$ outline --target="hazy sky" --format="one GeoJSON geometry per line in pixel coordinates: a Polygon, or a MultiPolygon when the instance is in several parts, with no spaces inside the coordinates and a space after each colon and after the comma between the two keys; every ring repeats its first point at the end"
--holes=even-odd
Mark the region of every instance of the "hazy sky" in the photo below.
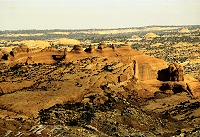
{"type": "Polygon", "coordinates": [[[132,27],[154,25],[200,25],[200,0],[0,0],[0,30],[17,29],[75,29],[98,28],[109,28],[128,27],[132,27]]]}

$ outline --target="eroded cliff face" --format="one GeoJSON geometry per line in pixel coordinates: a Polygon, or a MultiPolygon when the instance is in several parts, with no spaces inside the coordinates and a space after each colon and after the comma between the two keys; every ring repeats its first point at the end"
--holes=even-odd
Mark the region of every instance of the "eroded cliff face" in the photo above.
{"type": "Polygon", "coordinates": [[[168,68],[163,69],[158,71],[158,80],[165,81],[184,81],[184,71],[182,66],[176,63],[172,63],[174,64],[169,64],[168,68]]]}
{"type": "MultiPolygon", "coordinates": [[[[140,80],[144,80],[157,79],[157,73],[158,71],[167,67],[167,63],[162,60],[148,56],[145,55],[138,51],[131,49],[130,45],[126,44],[125,45],[118,48],[113,48],[113,45],[109,46],[103,43],[100,43],[96,50],[94,46],[89,46],[89,48],[86,48],[85,53],[81,45],[75,45],[73,49],[69,52],[66,52],[66,56],[67,57],[63,58],[63,62],[66,62],[75,61],[85,57],[90,57],[94,56],[105,57],[109,58],[111,60],[119,61],[127,64],[132,63],[131,66],[131,71],[133,71],[135,77],[136,77],[140,80]]],[[[58,61],[53,58],[55,56],[65,56],[64,51],[60,51],[49,47],[42,50],[38,52],[32,52],[26,47],[23,47],[19,48],[14,48],[10,54],[8,56],[7,62],[11,64],[22,63],[27,63],[31,64],[38,63],[43,63],[48,64],[55,63],[58,61]]]]}

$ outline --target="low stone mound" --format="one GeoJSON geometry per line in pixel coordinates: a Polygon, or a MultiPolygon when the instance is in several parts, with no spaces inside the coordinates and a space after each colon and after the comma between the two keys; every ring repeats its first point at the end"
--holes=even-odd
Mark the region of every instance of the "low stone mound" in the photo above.
{"type": "Polygon", "coordinates": [[[80,53],[84,51],[81,45],[75,45],[71,51],[72,52],[76,53],[80,53]]]}
{"type": "Polygon", "coordinates": [[[92,53],[95,49],[95,46],[94,45],[90,45],[89,47],[85,49],[85,53],[86,52],[92,53]]]}

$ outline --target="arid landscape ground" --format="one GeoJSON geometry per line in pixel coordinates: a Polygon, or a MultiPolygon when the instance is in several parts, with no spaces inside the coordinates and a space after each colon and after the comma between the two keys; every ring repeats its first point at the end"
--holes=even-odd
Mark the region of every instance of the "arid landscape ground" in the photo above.
{"type": "Polygon", "coordinates": [[[149,27],[102,30],[31,30],[9,31],[0,31],[0,136],[17,136],[21,137],[32,136],[59,136],[74,137],[79,136],[102,137],[112,136],[121,137],[145,137],[158,136],[191,137],[200,135],[200,26],[149,26],[149,27]]]}

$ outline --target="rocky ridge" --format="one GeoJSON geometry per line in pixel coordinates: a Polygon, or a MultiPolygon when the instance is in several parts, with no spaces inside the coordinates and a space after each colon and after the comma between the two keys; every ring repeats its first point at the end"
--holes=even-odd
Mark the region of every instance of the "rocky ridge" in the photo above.
{"type": "MultiPolygon", "coordinates": [[[[188,135],[198,132],[199,117],[198,113],[200,109],[199,102],[194,90],[183,81],[183,73],[178,73],[179,75],[172,75],[165,80],[157,81],[159,70],[164,70],[172,74],[181,67],[167,66],[167,63],[161,60],[146,56],[133,50],[127,44],[121,47],[113,49],[105,46],[102,50],[96,49],[89,53],[85,52],[67,52],[65,60],[61,61],[55,61],[51,55],[63,55],[63,51],[44,51],[37,53],[25,53],[28,55],[12,59],[13,63],[17,61],[21,62],[14,65],[6,66],[2,67],[0,73],[1,94],[0,99],[0,121],[2,126],[0,132],[2,136],[18,136],[22,135],[27,136],[85,136],[89,135],[104,136],[166,136],[179,135],[183,134],[188,135]],[[46,56],[43,61],[48,61],[44,64],[35,58],[46,56]]],[[[80,47],[75,49],[79,51],[80,47]]]]}

